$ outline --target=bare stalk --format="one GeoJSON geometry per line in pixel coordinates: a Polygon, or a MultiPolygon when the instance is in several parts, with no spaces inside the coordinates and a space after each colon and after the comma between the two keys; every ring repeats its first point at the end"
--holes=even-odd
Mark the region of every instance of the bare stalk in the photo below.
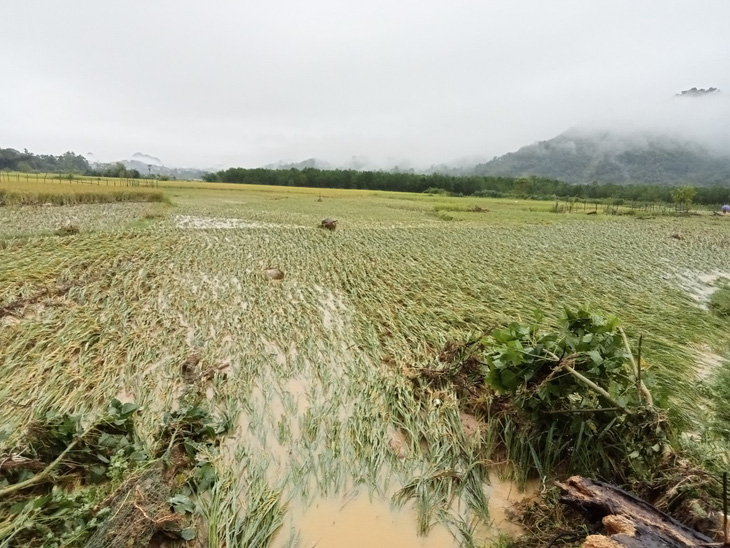
{"type": "Polygon", "coordinates": [[[619,326],[618,330],[621,334],[625,348],[629,357],[633,372],[634,377],[638,382],[639,391],[642,396],[645,404],[649,406],[653,406],[653,398],[650,392],[646,387],[642,380],[641,381],[639,366],[636,361],[630,348],[627,337],[623,329],[619,326]]]}

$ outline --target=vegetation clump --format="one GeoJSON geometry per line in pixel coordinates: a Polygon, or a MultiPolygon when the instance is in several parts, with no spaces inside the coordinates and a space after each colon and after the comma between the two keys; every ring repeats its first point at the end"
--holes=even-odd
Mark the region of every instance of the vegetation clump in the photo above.
{"type": "Polygon", "coordinates": [[[725,317],[730,316],[730,285],[725,285],[712,293],[710,298],[709,307],[713,312],[719,316],[723,316],[725,317]]]}
{"type": "Polygon", "coordinates": [[[605,318],[584,309],[573,311],[566,309],[560,328],[555,331],[543,331],[536,325],[511,324],[482,339],[475,348],[485,366],[486,386],[493,392],[487,407],[488,414],[501,425],[497,430],[507,456],[524,476],[536,474],[543,478],[562,467],[568,473],[591,474],[617,481],[650,470],[666,451],[670,434],[665,412],[653,405],[653,398],[646,385],[653,386],[651,374],[640,378],[636,363],[615,318],[605,318]]]}
{"type": "Polygon", "coordinates": [[[615,318],[606,318],[584,309],[573,311],[566,309],[558,330],[544,330],[536,323],[527,324],[513,323],[461,346],[454,345],[443,352],[441,358],[451,362],[443,371],[423,370],[418,384],[448,381],[454,385],[464,409],[487,418],[498,449],[513,466],[521,481],[531,477],[552,477],[558,472],[595,474],[610,480],[624,480],[638,472],[651,469],[666,451],[671,434],[665,411],[656,405],[648,387],[653,387],[653,376],[646,372],[639,378],[638,365],[615,318]]]}
{"type": "MultiPolygon", "coordinates": [[[[557,329],[544,329],[540,324],[540,316],[532,323],[512,323],[466,343],[450,345],[441,353],[439,367],[421,369],[414,379],[417,394],[424,396],[435,391],[454,390],[461,409],[485,418],[488,430],[485,452],[492,459],[507,465],[507,470],[523,484],[530,477],[541,479],[543,483],[575,474],[596,478],[632,490],[685,522],[706,532],[717,532],[717,512],[721,495],[716,477],[720,463],[706,460],[683,447],[671,420],[668,401],[639,355],[634,354],[617,319],[599,315],[586,309],[565,310],[557,329]]],[[[553,492],[525,507],[523,519],[532,542],[537,542],[531,523],[537,519],[556,525],[541,528],[542,533],[556,530],[565,520],[565,511],[559,508],[553,492]]],[[[540,536],[539,542],[550,540],[540,536]]]]}
{"type": "Polygon", "coordinates": [[[77,224],[73,223],[73,222],[69,220],[64,223],[55,229],[54,233],[59,236],[64,236],[76,234],[80,233],[80,229],[77,224]]]}
{"type": "Polygon", "coordinates": [[[320,227],[328,230],[333,231],[336,229],[337,225],[337,220],[332,218],[326,218],[321,221],[320,226],[320,227]]]}
{"type": "Polygon", "coordinates": [[[100,418],[85,428],[83,416],[49,412],[28,427],[25,444],[0,457],[0,545],[52,547],[61,546],[119,547],[132,545],[147,546],[155,535],[162,535],[174,539],[190,540],[195,537],[195,505],[189,497],[210,487],[217,481],[212,466],[201,456],[225,429],[224,425],[215,421],[204,408],[194,402],[183,399],[179,410],[165,415],[156,447],[147,447],[136,433],[134,419],[138,406],[132,403],[123,403],[114,399],[100,418]]]}

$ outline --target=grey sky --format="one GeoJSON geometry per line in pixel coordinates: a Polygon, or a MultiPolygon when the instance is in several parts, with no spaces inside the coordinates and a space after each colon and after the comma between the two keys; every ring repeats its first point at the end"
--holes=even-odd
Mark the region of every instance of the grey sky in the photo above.
{"type": "Polygon", "coordinates": [[[70,1],[0,0],[2,71],[0,86],[0,147],[27,148],[38,153],[92,152],[102,160],[127,158],[137,151],[160,157],[166,164],[186,166],[256,165],[316,157],[337,163],[358,155],[376,163],[426,166],[468,156],[490,157],[551,137],[574,125],[640,119],[663,120],[672,94],[691,87],[717,87],[725,91],[720,110],[707,114],[708,121],[730,128],[730,31],[730,1],[618,0],[448,1],[416,0],[274,0],[264,1],[106,0],[70,1]]]}

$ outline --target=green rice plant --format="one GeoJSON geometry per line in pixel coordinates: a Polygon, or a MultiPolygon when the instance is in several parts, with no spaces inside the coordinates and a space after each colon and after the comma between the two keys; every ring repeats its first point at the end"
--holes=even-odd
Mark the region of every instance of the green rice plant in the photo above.
{"type": "Polygon", "coordinates": [[[710,298],[709,307],[715,314],[726,317],[730,315],[730,285],[726,285],[713,292],[710,298]]]}
{"type": "Polygon", "coordinates": [[[399,505],[403,505],[407,500],[414,499],[416,508],[418,512],[418,533],[426,536],[436,520],[445,521],[448,509],[458,493],[462,478],[455,470],[447,469],[432,469],[422,476],[415,478],[394,495],[394,502],[399,505]]]}
{"type": "Polygon", "coordinates": [[[730,367],[726,360],[721,367],[714,373],[712,380],[712,391],[711,396],[716,412],[716,416],[719,422],[719,427],[724,437],[730,434],[730,367]]]}
{"type": "Polygon", "coordinates": [[[221,480],[211,490],[210,497],[202,502],[202,511],[208,524],[208,538],[209,546],[256,546],[265,547],[269,546],[275,533],[283,524],[284,509],[281,503],[281,491],[270,488],[259,469],[253,472],[246,483],[242,484],[241,479],[234,476],[229,471],[223,473],[221,480]],[[241,493],[246,493],[246,498],[241,500],[241,493]]]}

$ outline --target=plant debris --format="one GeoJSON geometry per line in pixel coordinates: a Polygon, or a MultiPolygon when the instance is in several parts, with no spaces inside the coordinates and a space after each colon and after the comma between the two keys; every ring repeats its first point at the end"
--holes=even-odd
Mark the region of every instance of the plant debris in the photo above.
{"type": "Polygon", "coordinates": [[[198,493],[210,489],[217,479],[213,467],[203,456],[226,430],[225,424],[215,421],[205,408],[198,405],[191,395],[184,395],[179,410],[166,414],[155,447],[147,447],[136,435],[133,418],[139,406],[113,400],[102,417],[86,428],[82,428],[83,417],[76,415],[48,413],[28,428],[25,445],[0,458],[0,511],[5,517],[0,526],[0,545],[39,547],[84,546],[91,548],[125,548],[129,546],[149,546],[154,536],[183,541],[194,538],[199,520],[193,497],[198,493]]]}
{"type": "MultiPolygon", "coordinates": [[[[428,399],[437,394],[454,393],[462,416],[486,417],[488,434],[484,446],[485,455],[499,455],[520,484],[535,476],[545,482],[579,473],[630,489],[693,528],[717,537],[717,513],[720,497],[716,478],[683,450],[669,418],[666,395],[659,390],[651,370],[642,360],[640,342],[635,353],[617,319],[604,317],[586,309],[565,309],[558,329],[543,329],[539,314],[533,324],[514,323],[462,344],[448,344],[433,366],[408,371],[418,397],[428,399]]],[[[523,507],[521,523],[526,527],[528,542],[547,543],[564,531],[566,523],[578,524],[583,520],[575,514],[567,521],[553,490],[539,502],[523,507]]],[[[592,527],[585,527],[580,538],[584,538],[592,527]]]]}

